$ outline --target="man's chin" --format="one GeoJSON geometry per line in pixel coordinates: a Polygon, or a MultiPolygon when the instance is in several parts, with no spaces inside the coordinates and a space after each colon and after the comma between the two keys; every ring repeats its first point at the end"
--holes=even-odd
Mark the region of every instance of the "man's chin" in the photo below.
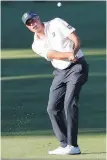
{"type": "Polygon", "coordinates": [[[41,29],[39,28],[34,30],[36,31],[34,32],[40,33],[41,31],[41,29]]]}

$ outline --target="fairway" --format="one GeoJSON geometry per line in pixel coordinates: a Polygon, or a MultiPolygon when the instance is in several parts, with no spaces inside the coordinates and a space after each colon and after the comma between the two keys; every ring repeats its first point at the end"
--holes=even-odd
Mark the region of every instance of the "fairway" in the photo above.
{"type": "Polygon", "coordinates": [[[79,143],[81,150],[82,154],[75,156],[50,156],[47,154],[48,150],[56,148],[59,144],[57,140],[52,132],[51,124],[48,116],[46,110],[48,98],[49,90],[53,78],[52,71],[53,73],[53,68],[49,62],[40,57],[35,54],[30,50],[2,50],[1,57],[1,112],[1,135],[2,133],[1,144],[2,148],[1,152],[2,158],[7,159],[14,160],[18,159],[23,160],[40,160],[44,159],[47,160],[49,159],[54,160],[63,159],[61,160],[72,159],[82,159],[87,160],[85,159],[101,160],[105,159],[106,153],[105,135],[106,117],[106,57],[106,53],[105,49],[83,49],[84,54],[90,67],[89,78],[88,83],[84,86],[80,96],[79,107],[79,143]]]}
{"type": "Polygon", "coordinates": [[[34,160],[44,160],[51,159],[53,160],[60,159],[64,160],[69,159],[84,159],[82,160],[90,159],[90,160],[92,159],[97,160],[97,159],[101,160],[105,159],[106,154],[105,153],[105,135],[104,135],[100,133],[98,136],[98,134],[92,135],[84,135],[84,136],[80,134],[79,139],[79,143],[81,146],[82,155],[78,155],[72,156],[74,155],[63,156],[51,155],[51,156],[47,154],[48,150],[53,149],[59,145],[55,137],[51,136],[35,136],[29,137],[25,136],[13,137],[3,137],[2,140],[2,157],[11,159],[15,160],[15,159],[34,160]]]}

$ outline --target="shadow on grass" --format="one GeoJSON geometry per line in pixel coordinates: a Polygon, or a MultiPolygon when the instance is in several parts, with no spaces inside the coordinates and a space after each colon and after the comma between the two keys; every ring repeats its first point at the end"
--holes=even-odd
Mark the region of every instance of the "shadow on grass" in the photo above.
{"type": "Polygon", "coordinates": [[[91,154],[103,154],[107,153],[107,152],[88,152],[86,153],[81,153],[82,155],[91,154]]]}
{"type": "MultiPolygon", "coordinates": [[[[76,155],[76,159],[78,160],[82,159],[81,160],[83,159],[84,160],[84,158],[80,158],[80,155],[98,155],[96,156],[103,154],[105,154],[105,158],[106,158],[106,154],[107,152],[91,152],[87,153],[83,153],[76,155]],[[77,158],[77,156],[78,156],[78,157],[77,158]]],[[[19,158],[15,159],[6,159],[2,158],[1,160],[45,160],[48,158],[30,158],[32,159],[28,158],[23,158],[21,159],[22,158],[17,159],[19,158]]],[[[58,158],[53,157],[56,155],[51,155],[53,156],[49,159],[54,160],[61,160],[59,159],[63,160],[67,160],[68,158],[67,159],[62,157],[58,158]]],[[[75,155],[68,155],[72,157],[71,158],[75,157],[75,155]]],[[[91,159],[97,160],[97,158],[93,158],[91,159]]],[[[104,160],[104,158],[100,159],[103,160],[104,160]]],[[[70,158],[70,157],[69,156],[69,158],[70,158]]],[[[86,159],[87,159],[87,158],[86,157],[86,159]]],[[[88,159],[89,159],[89,158],[88,157],[88,159]]]]}
{"type": "MultiPolygon", "coordinates": [[[[52,133],[50,130],[52,129],[50,121],[46,111],[46,106],[47,106],[49,90],[52,80],[52,73],[53,69],[50,64],[43,59],[39,58],[32,58],[28,59],[3,59],[1,62],[1,68],[2,66],[1,72],[2,78],[6,78],[7,76],[7,80],[2,80],[1,85],[1,99],[2,97],[1,106],[2,104],[1,111],[1,127],[2,135],[51,135],[52,133]],[[23,76],[22,80],[19,76],[23,76]],[[35,75],[40,75],[36,78],[35,75]],[[45,75],[49,75],[46,78],[45,75]],[[8,78],[11,78],[10,81],[8,78]],[[34,75],[34,77],[31,76],[34,75]],[[16,77],[16,79],[13,78],[16,77]]],[[[106,115],[106,92],[105,88],[106,84],[106,80],[105,76],[106,72],[106,62],[105,55],[98,55],[96,56],[93,55],[89,56],[85,56],[90,66],[89,81],[85,84],[81,93],[79,105],[80,110],[79,119],[79,129],[84,131],[79,134],[83,134],[87,132],[83,129],[89,129],[90,134],[97,133],[95,132],[105,133],[106,115]]]]}

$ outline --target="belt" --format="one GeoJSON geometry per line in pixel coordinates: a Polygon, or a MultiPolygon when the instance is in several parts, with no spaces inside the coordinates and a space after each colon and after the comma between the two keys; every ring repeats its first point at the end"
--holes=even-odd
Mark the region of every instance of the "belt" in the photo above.
{"type": "Polygon", "coordinates": [[[79,60],[85,60],[85,57],[83,56],[79,58],[77,59],[79,60]]]}
{"type": "Polygon", "coordinates": [[[83,56],[79,58],[78,59],[76,62],[70,64],[70,66],[68,66],[68,67],[63,70],[65,70],[70,68],[76,64],[80,63],[85,62],[85,57],[83,56]]]}

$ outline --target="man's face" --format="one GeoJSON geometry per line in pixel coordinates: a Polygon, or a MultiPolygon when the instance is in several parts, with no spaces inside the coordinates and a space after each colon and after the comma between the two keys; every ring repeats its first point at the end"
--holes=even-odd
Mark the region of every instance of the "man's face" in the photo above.
{"type": "Polygon", "coordinates": [[[26,22],[26,26],[30,31],[38,33],[41,31],[42,24],[41,23],[39,17],[35,17],[31,19],[30,19],[26,22]]]}

